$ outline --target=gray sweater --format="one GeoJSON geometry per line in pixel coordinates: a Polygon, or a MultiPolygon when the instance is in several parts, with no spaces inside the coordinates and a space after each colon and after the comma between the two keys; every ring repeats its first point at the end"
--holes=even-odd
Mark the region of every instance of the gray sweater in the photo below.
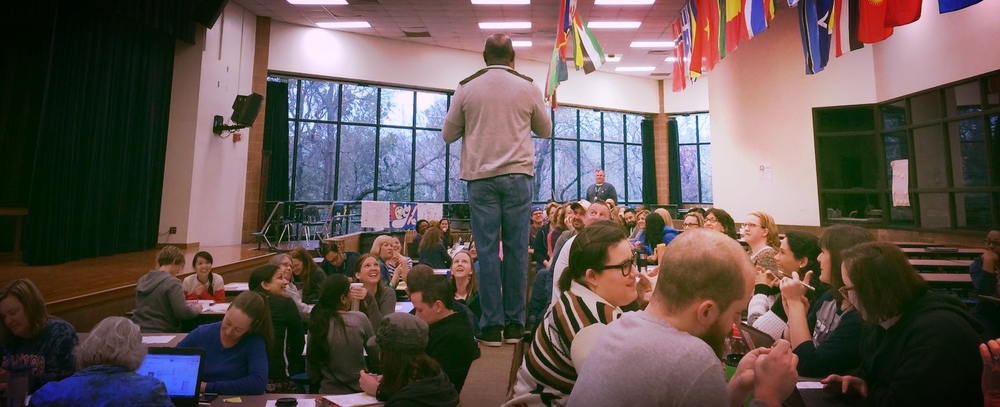
{"type": "Polygon", "coordinates": [[[136,307],[132,320],[140,327],[142,332],[180,332],[180,320],[192,318],[200,314],[200,307],[187,304],[184,295],[181,283],[177,278],[164,271],[154,270],[149,272],[138,280],[136,288],[136,307]]]}
{"type": "Polygon", "coordinates": [[[366,315],[355,310],[341,314],[344,323],[343,327],[331,321],[328,336],[328,343],[330,351],[330,361],[318,366],[308,365],[308,373],[311,378],[319,378],[320,382],[319,394],[348,394],[362,391],[359,382],[360,376],[359,371],[367,369],[364,352],[367,351],[368,356],[374,360],[378,360],[378,348],[367,346],[368,338],[374,336],[374,330],[366,315]]]}
{"type": "Polygon", "coordinates": [[[470,181],[510,174],[534,175],[534,148],[531,132],[541,137],[549,137],[552,130],[552,122],[539,88],[532,83],[530,78],[523,76],[507,66],[492,65],[462,82],[456,90],[442,130],[442,137],[448,144],[462,138],[460,179],[470,181]]]}

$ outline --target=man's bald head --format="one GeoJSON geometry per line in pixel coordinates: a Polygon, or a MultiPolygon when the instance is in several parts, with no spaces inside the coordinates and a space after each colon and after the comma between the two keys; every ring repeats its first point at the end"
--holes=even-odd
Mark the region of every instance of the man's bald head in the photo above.
{"type": "Polygon", "coordinates": [[[496,33],[487,38],[483,52],[484,60],[487,65],[500,65],[511,66],[513,62],[515,54],[513,47],[511,38],[507,35],[502,33],[496,33]]]}
{"type": "Polygon", "coordinates": [[[712,300],[723,309],[727,308],[735,301],[743,297],[747,286],[745,282],[753,276],[754,268],[747,255],[736,241],[726,235],[702,228],[683,232],[667,246],[659,262],[659,273],[654,294],[654,301],[660,303],[667,313],[673,313],[683,309],[697,300],[712,300]]]}

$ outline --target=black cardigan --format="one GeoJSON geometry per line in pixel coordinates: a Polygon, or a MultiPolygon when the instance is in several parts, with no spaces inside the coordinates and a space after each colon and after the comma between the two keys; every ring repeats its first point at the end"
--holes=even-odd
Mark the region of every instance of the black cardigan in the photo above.
{"type": "Polygon", "coordinates": [[[451,265],[451,259],[443,243],[438,243],[433,245],[425,250],[420,250],[419,255],[419,262],[432,268],[433,269],[448,269],[451,265]]]}

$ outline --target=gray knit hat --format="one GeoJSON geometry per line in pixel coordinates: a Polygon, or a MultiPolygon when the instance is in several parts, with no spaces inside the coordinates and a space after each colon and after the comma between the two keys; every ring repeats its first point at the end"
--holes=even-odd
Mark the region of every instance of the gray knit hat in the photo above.
{"type": "Polygon", "coordinates": [[[376,335],[368,340],[368,346],[377,346],[382,350],[388,350],[406,354],[419,354],[425,352],[428,342],[429,325],[416,316],[406,313],[395,312],[384,317],[376,331],[376,335]]]}

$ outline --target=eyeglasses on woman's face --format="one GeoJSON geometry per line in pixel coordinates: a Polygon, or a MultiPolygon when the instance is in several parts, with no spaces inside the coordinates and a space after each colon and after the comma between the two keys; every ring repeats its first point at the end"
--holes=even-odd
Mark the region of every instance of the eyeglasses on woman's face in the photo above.
{"type": "Polygon", "coordinates": [[[605,265],[602,270],[616,269],[620,270],[623,276],[629,276],[634,269],[635,271],[635,263],[634,259],[630,259],[620,264],[612,265],[605,265]]]}
{"type": "Polygon", "coordinates": [[[838,291],[843,298],[847,298],[849,292],[854,290],[856,288],[853,286],[843,286],[838,289],[838,291]]]}

